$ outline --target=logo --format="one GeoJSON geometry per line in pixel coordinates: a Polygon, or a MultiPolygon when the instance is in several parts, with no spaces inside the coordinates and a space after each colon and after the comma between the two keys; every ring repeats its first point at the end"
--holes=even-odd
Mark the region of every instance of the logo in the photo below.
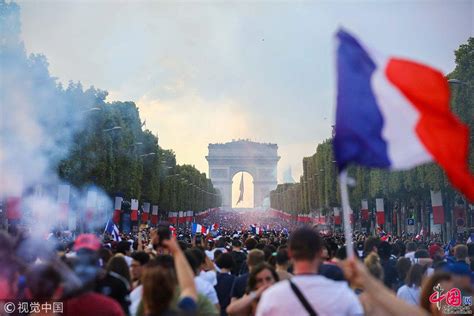
{"type": "Polygon", "coordinates": [[[472,302],[472,296],[462,296],[461,291],[457,288],[453,288],[446,292],[441,286],[442,285],[438,284],[432,288],[434,292],[430,295],[429,299],[430,303],[436,303],[438,310],[442,310],[443,314],[472,314],[471,308],[472,302]],[[442,305],[444,300],[446,304],[442,305]]]}

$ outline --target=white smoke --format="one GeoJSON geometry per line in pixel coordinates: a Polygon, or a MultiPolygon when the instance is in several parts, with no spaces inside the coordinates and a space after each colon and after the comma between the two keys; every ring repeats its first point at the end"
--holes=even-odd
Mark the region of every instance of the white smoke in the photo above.
{"type": "MultiPolygon", "coordinates": [[[[58,163],[67,156],[74,141],[74,135],[83,128],[83,123],[90,114],[88,110],[94,107],[95,99],[93,94],[83,92],[81,85],[72,85],[75,89],[76,94],[64,90],[49,73],[46,58],[40,55],[27,55],[20,37],[19,7],[14,3],[0,0],[0,171],[0,201],[14,196],[22,199],[21,212],[29,217],[23,219],[36,234],[44,235],[54,226],[58,224],[58,216],[60,209],[58,202],[58,187],[61,183],[57,173],[58,163]],[[39,185],[45,188],[40,196],[33,189],[39,185]]],[[[86,205],[87,189],[71,189],[69,213],[73,214],[77,211],[80,217],[86,205]]],[[[100,203],[105,210],[111,209],[111,202],[106,194],[96,188],[98,198],[94,209],[98,212],[100,203]]],[[[105,218],[90,222],[88,227],[93,228],[103,225],[105,218]]]]}

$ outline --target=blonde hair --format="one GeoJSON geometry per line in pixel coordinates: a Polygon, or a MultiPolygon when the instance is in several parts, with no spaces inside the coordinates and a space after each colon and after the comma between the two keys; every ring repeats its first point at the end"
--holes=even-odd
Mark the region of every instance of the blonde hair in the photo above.
{"type": "Polygon", "coordinates": [[[383,269],[380,262],[380,258],[377,253],[372,252],[364,259],[364,263],[367,268],[372,275],[378,279],[381,280],[383,279],[383,269]]]}

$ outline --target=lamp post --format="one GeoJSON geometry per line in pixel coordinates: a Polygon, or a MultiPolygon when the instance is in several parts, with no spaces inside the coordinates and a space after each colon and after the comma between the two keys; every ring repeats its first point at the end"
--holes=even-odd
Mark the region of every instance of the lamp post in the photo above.
{"type": "Polygon", "coordinates": [[[115,126],[113,127],[108,129],[104,129],[103,132],[108,132],[113,131],[120,130],[123,128],[120,126],[115,126]]]}

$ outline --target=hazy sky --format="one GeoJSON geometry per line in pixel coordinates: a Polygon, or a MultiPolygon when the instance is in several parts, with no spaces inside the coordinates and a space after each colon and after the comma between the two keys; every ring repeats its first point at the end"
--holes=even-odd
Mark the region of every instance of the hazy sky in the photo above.
{"type": "Polygon", "coordinates": [[[241,138],[249,138],[256,141],[277,143],[280,147],[279,180],[285,168],[291,165],[294,178],[298,179],[302,171],[302,158],[313,154],[318,143],[330,136],[334,109],[334,34],[340,25],[355,33],[369,45],[384,53],[413,58],[431,65],[447,73],[454,69],[454,50],[474,33],[474,0],[428,1],[323,1],[301,2],[257,1],[188,1],[182,2],[138,1],[36,1],[18,1],[22,10],[22,34],[28,53],[44,53],[49,60],[51,73],[62,82],[81,81],[86,88],[90,85],[109,91],[109,100],[135,101],[139,107],[142,119],[146,119],[146,127],[158,135],[161,147],[175,149],[178,162],[193,164],[202,171],[209,172],[205,157],[208,143],[225,142],[241,138]]]}

